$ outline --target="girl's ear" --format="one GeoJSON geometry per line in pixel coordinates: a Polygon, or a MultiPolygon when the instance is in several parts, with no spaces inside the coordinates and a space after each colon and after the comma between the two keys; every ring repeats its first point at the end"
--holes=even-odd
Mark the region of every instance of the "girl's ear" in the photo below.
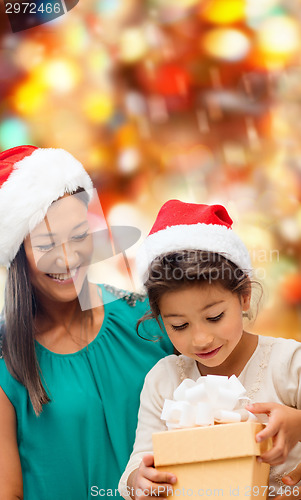
{"type": "Polygon", "coordinates": [[[247,311],[250,309],[251,295],[251,293],[249,293],[249,294],[241,296],[241,300],[242,310],[246,312],[247,311]]]}

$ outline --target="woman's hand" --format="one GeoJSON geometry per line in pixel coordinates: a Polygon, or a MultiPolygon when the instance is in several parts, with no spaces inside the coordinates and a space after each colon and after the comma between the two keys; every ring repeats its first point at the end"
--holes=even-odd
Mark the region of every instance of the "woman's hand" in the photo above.
{"type": "Polygon", "coordinates": [[[301,411],[287,406],[276,403],[256,403],[251,405],[246,406],[246,409],[255,414],[267,414],[269,418],[269,421],[266,427],[256,435],[256,441],[261,442],[271,437],[273,441],[273,448],[265,453],[257,460],[268,463],[273,466],[284,463],[290,450],[294,447],[301,438],[301,411]]]}
{"type": "Polygon", "coordinates": [[[285,486],[290,486],[292,490],[291,494],[289,495],[288,496],[287,492],[274,498],[274,500],[300,500],[301,498],[301,487],[295,486],[301,479],[301,462],[295,469],[286,475],[282,477],[282,480],[285,486]]]}
{"type": "Polygon", "coordinates": [[[172,493],[173,489],[171,485],[176,483],[177,479],[172,473],[157,471],[154,467],[154,459],[153,455],[149,454],[144,456],[140,465],[136,471],[132,481],[133,491],[134,495],[131,497],[137,500],[143,500],[152,496],[156,496],[165,497],[172,493]]]}

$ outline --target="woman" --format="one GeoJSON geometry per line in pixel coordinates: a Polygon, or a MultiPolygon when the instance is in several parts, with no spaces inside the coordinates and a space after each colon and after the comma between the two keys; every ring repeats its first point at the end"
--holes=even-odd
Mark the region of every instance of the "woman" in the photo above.
{"type": "Polygon", "coordinates": [[[20,146],[0,154],[0,264],[8,268],[1,339],[0,366],[0,500],[67,500],[83,500],[97,496],[115,496],[119,477],[126,464],[133,445],[140,391],[146,372],[162,357],[172,352],[171,344],[154,323],[150,323],[141,337],[159,338],[158,342],[147,342],[135,333],[136,322],[146,311],[148,303],[142,296],[88,283],[87,272],[93,248],[91,230],[87,214],[87,207],[93,184],[81,164],[65,151],[58,149],[42,149],[31,146],[20,146]]]}

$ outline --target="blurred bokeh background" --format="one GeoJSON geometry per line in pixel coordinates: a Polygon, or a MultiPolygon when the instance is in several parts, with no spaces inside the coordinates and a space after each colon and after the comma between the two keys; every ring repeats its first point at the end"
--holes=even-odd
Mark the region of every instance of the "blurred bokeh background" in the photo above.
{"type": "MultiPolygon", "coordinates": [[[[259,333],[301,339],[301,3],[297,0],[82,0],[69,13],[51,22],[17,33],[12,32],[5,14],[1,12],[0,90],[1,94],[0,143],[1,150],[24,143],[45,147],[61,147],[69,151],[82,162],[94,181],[106,219],[110,225],[128,224],[138,227],[146,236],[161,205],[170,198],[199,203],[221,203],[226,205],[234,221],[234,228],[249,247],[257,278],[263,281],[265,292],[263,307],[252,330],[259,333]]],[[[94,279],[125,288],[139,289],[134,263],[138,243],[95,270],[94,279]]],[[[1,292],[5,278],[4,270],[1,275],[1,292]]]]}

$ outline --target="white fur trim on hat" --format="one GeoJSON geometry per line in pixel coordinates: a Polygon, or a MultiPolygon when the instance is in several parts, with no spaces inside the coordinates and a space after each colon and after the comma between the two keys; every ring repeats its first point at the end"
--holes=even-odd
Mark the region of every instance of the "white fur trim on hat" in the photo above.
{"type": "Polygon", "coordinates": [[[220,254],[235,264],[250,276],[252,273],[252,267],[248,250],[240,238],[229,228],[215,224],[208,224],[198,223],[191,225],[179,225],[171,226],[150,235],[146,239],[139,249],[136,260],[138,273],[144,284],[148,276],[148,270],[150,265],[156,257],[169,252],[184,250],[201,250],[208,251],[220,254]]]}
{"type": "Polygon", "coordinates": [[[51,203],[66,193],[70,193],[81,187],[88,191],[93,188],[92,181],[80,162],[63,149],[39,148],[15,164],[14,169],[7,180],[0,189],[0,265],[8,267],[15,256],[22,242],[29,232],[29,224],[37,214],[39,214],[35,221],[36,225],[43,220],[51,203]]]}

